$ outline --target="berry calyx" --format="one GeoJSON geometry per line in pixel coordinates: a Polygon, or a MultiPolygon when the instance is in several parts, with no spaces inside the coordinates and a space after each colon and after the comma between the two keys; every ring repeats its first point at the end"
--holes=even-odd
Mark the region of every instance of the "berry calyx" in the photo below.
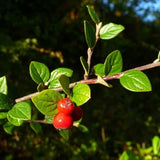
{"type": "Polygon", "coordinates": [[[69,115],[62,113],[60,113],[60,112],[56,114],[53,120],[53,126],[57,129],[70,129],[73,125],[73,118],[69,115]]]}
{"type": "Polygon", "coordinates": [[[62,113],[69,114],[71,114],[73,112],[74,108],[74,104],[70,99],[66,98],[63,98],[58,102],[57,107],[58,111],[62,113]]]}
{"type": "Polygon", "coordinates": [[[73,120],[73,121],[77,121],[81,119],[83,115],[83,110],[79,107],[74,107],[74,109],[71,116],[72,116],[73,120]]]}

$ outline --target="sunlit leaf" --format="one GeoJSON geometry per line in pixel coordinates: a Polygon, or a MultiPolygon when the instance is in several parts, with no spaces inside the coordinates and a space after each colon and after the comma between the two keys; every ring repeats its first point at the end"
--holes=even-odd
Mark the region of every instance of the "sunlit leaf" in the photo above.
{"type": "Polygon", "coordinates": [[[145,92],[150,91],[152,90],[150,81],[149,80],[147,76],[142,72],[138,70],[130,70],[132,71],[128,71],[123,74],[122,75],[120,78],[120,82],[123,87],[131,91],[136,92],[145,92]]]}
{"type": "Polygon", "coordinates": [[[160,138],[158,136],[154,136],[152,140],[153,153],[156,155],[160,154],[160,138]]]}
{"type": "Polygon", "coordinates": [[[0,78],[0,93],[7,95],[7,84],[6,77],[4,76],[0,78]]]}
{"type": "Polygon", "coordinates": [[[49,80],[49,89],[56,88],[57,88],[61,87],[59,83],[58,78],[62,75],[64,75],[68,77],[71,77],[73,73],[73,70],[72,70],[68,68],[58,68],[56,69],[51,72],[51,76],[49,80]]]}
{"type": "Polygon", "coordinates": [[[8,111],[9,118],[10,116],[12,119],[23,120],[30,120],[31,118],[31,107],[28,103],[24,102],[20,102],[16,104],[12,107],[12,109],[8,111]]]}
{"type": "Polygon", "coordinates": [[[93,69],[96,75],[102,76],[101,77],[105,75],[104,72],[104,64],[100,63],[99,63],[95,65],[93,69]]]}
{"type": "Polygon", "coordinates": [[[44,64],[39,62],[33,61],[30,63],[29,71],[30,71],[31,78],[38,84],[47,82],[49,78],[50,74],[48,67],[44,64]]]}
{"type": "Polygon", "coordinates": [[[90,5],[87,5],[88,11],[90,16],[93,21],[97,24],[100,22],[99,18],[97,14],[94,10],[90,5]]]}
{"type": "Polygon", "coordinates": [[[32,97],[32,100],[34,104],[41,113],[45,115],[52,116],[50,115],[55,115],[57,112],[57,104],[58,102],[62,97],[60,93],[56,91],[48,89],[49,90],[45,90],[36,95],[32,97]]]}
{"type": "Polygon", "coordinates": [[[79,106],[85,103],[91,98],[91,94],[90,87],[86,84],[82,83],[78,83],[78,84],[74,86],[73,91],[73,96],[70,97],[73,102],[76,103],[77,106],[79,106]]]}
{"type": "Polygon", "coordinates": [[[4,131],[7,133],[12,135],[13,133],[13,129],[14,131],[15,126],[9,122],[6,122],[3,126],[4,131]]]}
{"type": "Polygon", "coordinates": [[[109,23],[103,26],[102,27],[100,30],[100,38],[103,39],[107,39],[105,40],[111,39],[115,37],[121,32],[125,29],[124,28],[122,25],[115,24],[113,23],[109,23]]]}
{"type": "Polygon", "coordinates": [[[0,119],[4,119],[7,118],[7,114],[9,113],[6,112],[0,112],[0,119]]]}
{"type": "Polygon", "coordinates": [[[120,51],[116,50],[116,51],[111,52],[107,57],[104,63],[104,71],[105,75],[109,76],[112,75],[119,73],[122,71],[123,62],[122,61],[122,57],[120,51]]]}
{"type": "Polygon", "coordinates": [[[15,126],[21,126],[22,125],[24,121],[20,119],[14,118],[13,118],[8,114],[7,113],[7,118],[9,122],[15,126]]]}

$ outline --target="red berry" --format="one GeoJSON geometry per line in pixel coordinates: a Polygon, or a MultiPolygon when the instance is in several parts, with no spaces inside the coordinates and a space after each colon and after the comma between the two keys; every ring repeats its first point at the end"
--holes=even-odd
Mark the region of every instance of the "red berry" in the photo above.
{"type": "Polygon", "coordinates": [[[72,113],[72,115],[73,121],[77,121],[81,119],[83,115],[83,110],[79,107],[74,107],[74,109],[72,113]]]}
{"type": "Polygon", "coordinates": [[[57,107],[58,111],[62,113],[69,114],[71,114],[73,112],[74,108],[74,104],[70,99],[66,98],[63,98],[58,102],[57,107]]]}
{"type": "Polygon", "coordinates": [[[53,120],[53,126],[57,129],[70,129],[73,125],[73,118],[69,115],[62,113],[60,113],[60,112],[56,114],[53,120]]]}

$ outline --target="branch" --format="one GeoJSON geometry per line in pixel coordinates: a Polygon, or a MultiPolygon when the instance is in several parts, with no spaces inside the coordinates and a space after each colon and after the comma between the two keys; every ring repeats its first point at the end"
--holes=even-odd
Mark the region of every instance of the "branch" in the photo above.
{"type": "MultiPolygon", "coordinates": [[[[96,45],[99,39],[99,32],[102,25],[102,22],[98,23],[100,24],[96,24],[96,33],[95,34],[96,38],[94,46],[92,48],[88,48],[87,53],[88,57],[87,61],[88,67],[88,75],[90,71],[91,62],[91,58],[96,45]]],[[[85,80],[88,79],[88,76],[84,75],[84,78],[85,80]]]]}
{"type": "Polygon", "coordinates": [[[45,119],[43,120],[28,120],[24,121],[29,123],[32,122],[38,123],[49,124],[51,123],[48,123],[45,119]]]}
{"type": "MultiPolygon", "coordinates": [[[[138,67],[128,70],[125,71],[118,74],[114,74],[116,75],[101,77],[106,81],[115,79],[119,79],[121,75],[128,71],[133,70],[141,70],[139,71],[147,70],[153,68],[158,67],[160,66],[160,62],[155,62],[157,63],[152,63],[138,67]]],[[[97,78],[95,78],[91,79],[81,80],[70,84],[69,87],[70,88],[72,88],[78,83],[93,84],[97,84],[97,78]]],[[[15,99],[15,103],[16,103],[30,99],[35,95],[39,93],[40,92],[37,92],[33,93],[23,97],[15,99]]],[[[63,91],[62,88],[57,88],[55,89],[52,90],[59,91],[63,91]]]]}

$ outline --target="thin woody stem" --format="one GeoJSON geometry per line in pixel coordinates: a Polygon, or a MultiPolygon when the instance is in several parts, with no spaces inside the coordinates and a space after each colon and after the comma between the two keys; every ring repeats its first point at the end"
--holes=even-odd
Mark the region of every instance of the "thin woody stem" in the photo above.
{"type": "MultiPolygon", "coordinates": [[[[100,24],[96,24],[96,33],[95,34],[96,38],[94,46],[92,48],[88,48],[87,53],[88,57],[87,61],[88,67],[88,75],[90,73],[91,59],[93,52],[97,43],[99,39],[99,32],[102,25],[102,22],[98,23],[100,24]]],[[[88,79],[88,76],[84,75],[84,78],[85,80],[88,79]]]]}
{"type": "MultiPolygon", "coordinates": [[[[119,79],[121,75],[122,75],[126,72],[132,70],[141,70],[139,71],[147,70],[153,68],[158,67],[160,66],[160,62],[155,62],[157,63],[152,63],[138,67],[128,70],[125,71],[118,74],[116,74],[111,76],[107,76],[101,77],[106,81],[107,81],[115,79],[119,79]]],[[[97,78],[95,78],[91,79],[81,80],[70,84],[69,87],[69,88],[73,88],[77,83],[94,84],[97,84],[98,82],[97,83],[97,78]]],[[[35,95],[39,93],[40,92],[37,92],[33,93],[23,97],[15,99],[15,103],[16,103],[30,99],[35,95]]],[[[63,91],[62,88],[57,88],[55,89],[52,90],[59,91],[63,91]]]]}
{"type": "Polygon", "coordinates": [[[24,121],[30,123],[31,122],[38,123],[49,124],[45,119],[43,120],[28,120],[24,121]]]}

